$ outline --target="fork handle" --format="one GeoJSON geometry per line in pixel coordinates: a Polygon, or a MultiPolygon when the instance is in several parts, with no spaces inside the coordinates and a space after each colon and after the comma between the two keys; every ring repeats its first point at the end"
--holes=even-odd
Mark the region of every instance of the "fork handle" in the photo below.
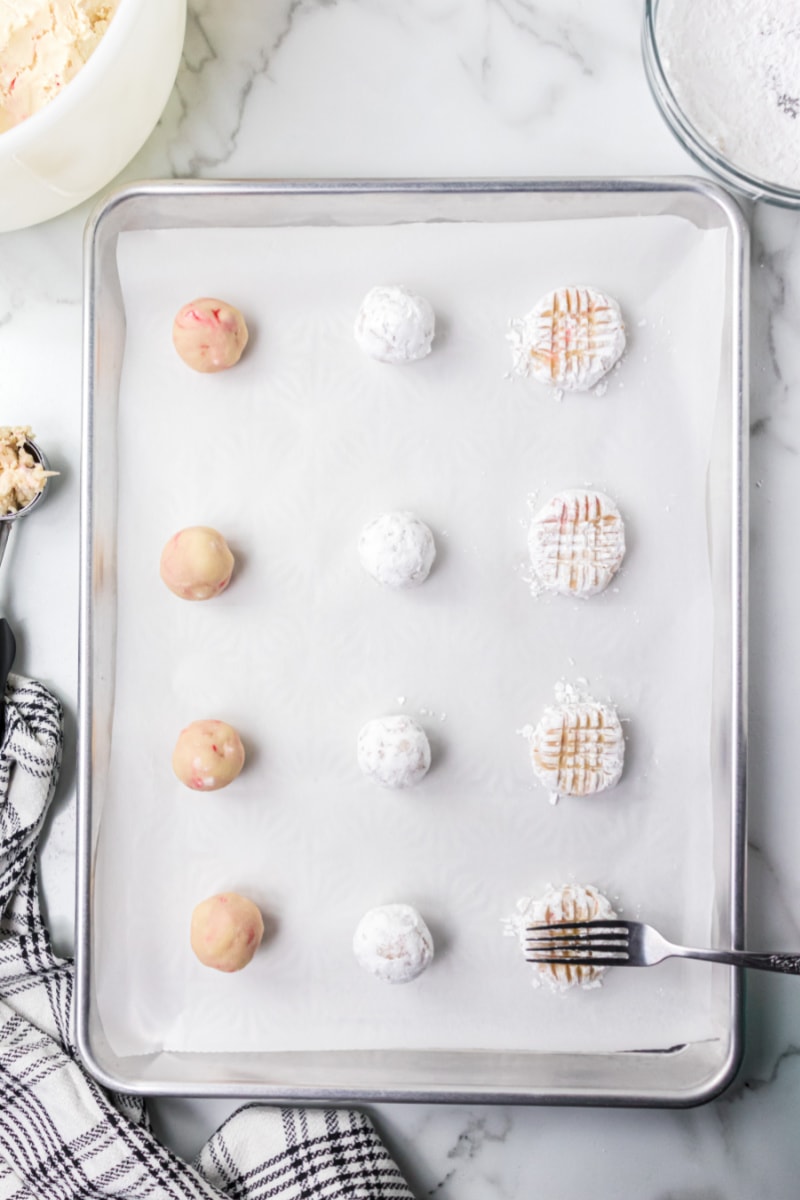
{"type": "Polygon", "coordinates": [[[774,972],[800,975],[800,954],[774,953],[765,953],[737,950],[685,950],[681,956],[774,972]]]}

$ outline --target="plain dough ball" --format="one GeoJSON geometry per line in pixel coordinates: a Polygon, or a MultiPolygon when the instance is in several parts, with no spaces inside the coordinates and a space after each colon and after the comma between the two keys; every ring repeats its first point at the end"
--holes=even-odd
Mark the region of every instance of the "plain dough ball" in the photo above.
{"type": "Polygon", "coordinates": [[[251,961],[262,940],[264,929],[263,919],[257,906],[250,900],[236,893],[230,892],[215,895],[198,904],[193,911],[191,922],[191,947],[197,957],[203,965],[228,973],[242,969],[251,961]]]}
{"type": "Polygon", "coordinates": [[[409,788],[419,783],[426,776],[431,764],[431,751],[426,732],[413,718],[403,715],[374,718],[366,723],[359,732],[357,752],[359,766],[365,775],[383,786],[394,789],[409,788]]]}
{"type": "Polygon", "coordinates": [[[220,594],[229,584],[234,565],[234,557],[224,537],[211,527],[197,526],[184,529],[175,534],[163,548],[160,563],[161,579],[175,595],[187,600],[207,600],[220,594]]]}
{"type": "Polygon", "coordinates": [[[238,309],[220,300],[212,298],[199,298],[183,306],[176,315],[173,326],[173,343],[179,355],[187,365],[198,372],[213,373],[230,368],[238,362],[248,341],[248,332],[244,317],[238,309]]]}
{"type": "Polygon", "coordinates": [[[436,558],[436,547],[431,529],[411,512],[390,512],[377,517],[364,527],[359,538],[358,551],[362,566],[378,583],[397,589],[418,586],[426,580],[436,558]]]}
{"type": "Polygon", "coordinates": [[[173,754],[172,765],[177,778],[190,789],[198,791],[213,791],[226,787],[241,773],[245,759],[244,748],[237,732],[231,725],[219,720],[200,720],[192,723],[180,733],[173,754]]]}
{"type": "Polygon", "coordinates": [[[423,972],[434,958],[434,948],[432,938],[426,923],[415,908],[406,904],[391,904],[369,910],[362,918],[356,929],[353,940],[353,951],[360,966],[384,982],[403,983],[411,981],[423,972]]]}
{"type": "Polygon", "coordinates": [[[355,323],[355,338],[362,351],[376,360],[394,365],[412,362],[427,356],[430,352],[435,330],[435,314],[428,300],[399,285],[375,287],[369,291],[362,302],[355,323]]]}

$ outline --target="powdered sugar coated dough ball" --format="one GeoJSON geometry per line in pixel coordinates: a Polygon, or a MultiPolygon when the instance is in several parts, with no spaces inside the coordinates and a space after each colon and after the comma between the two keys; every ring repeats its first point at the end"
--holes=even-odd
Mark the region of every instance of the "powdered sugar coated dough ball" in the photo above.
{"type": "Polygon", "coordinates": [[[373,287],[365,296],[356,318],[354,333],[357,343],[364,353],[379,361],[393,365],[409,363],[427,356],[430,352],[435,330],[435,314],[428,300],[399,285],[373,287]]]}
{"type": "Polygon", "coordinates": [[[434,954],[433,940],[425,922],[415,907],[405,904],[391,904],[369,910],[361,919],[354,934],[353,949],[359,965],[382,981],[390,983],[406,983],[420,975],[432,961],[434,954]]]}
{"type": "Polygon", "coordinates": [[[418,586],[427,579],[436,557],[436,549],[433,535],[429,527],[411,512],[390,512],[382,515],[367,524],[361,532],[358,548],[360,561],[365,570],[380,584],[396,589],[418,586]]]}
{"type": "Polygon", "coordinates": [[[236,893],[228,892],[210,897],[196,906],[192,913],[190,939],[193,951],[202,964],[228,974],[242,969],[251,961],[262,940],[264,929],[263,918],[258,908],[251,900],[236,893]]]}
{"type": "Polygon", "coordinates": [[[425,730],[412,718],[400,715],[373,719],[365,724],[359,732],[357,752],[359,766],[366,776],[385,787],[396,789],[408,788],[416,785],[425,777],[431,765],[431,750],[425,730]]]}

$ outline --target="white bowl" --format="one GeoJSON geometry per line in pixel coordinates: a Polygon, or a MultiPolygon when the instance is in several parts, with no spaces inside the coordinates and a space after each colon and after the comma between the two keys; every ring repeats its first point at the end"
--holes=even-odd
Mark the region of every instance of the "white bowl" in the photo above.
{"type": "Polygon", "coordinates": [[[174,82],[182,49],[186,18],[186,0],[120,0],[116,13],[91,58],[59,96],[38,113],[0,135],[0,232],[26,227],[55,216],[82,202],[109,182],[134,156],[159,120],[174,82]]]}

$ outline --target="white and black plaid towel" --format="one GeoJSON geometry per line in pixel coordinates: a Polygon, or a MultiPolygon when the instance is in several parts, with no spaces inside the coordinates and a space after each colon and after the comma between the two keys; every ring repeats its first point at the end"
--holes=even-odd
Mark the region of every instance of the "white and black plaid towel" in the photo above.
{"type": "Polygon", "coordinates": [[[58,774],[62,744],[61,706],[42,685],[11,675],[6,692],[6,731],[0,751],[0,1200],[98,1200],[105,1197],[146,1200],[413,1200],[412,1194],[367,1118],[362,1113],[334,1110],[274,1109],[251,1104],[239,1110],[214,1134],[191,1167],[159,1144],[150,1131],[144,1105],[139,1099],[106,1093],[81,1067],[71,1036],[72,963],[55,957],[39,908],[36,867],[37,841],[58,774]]]}

